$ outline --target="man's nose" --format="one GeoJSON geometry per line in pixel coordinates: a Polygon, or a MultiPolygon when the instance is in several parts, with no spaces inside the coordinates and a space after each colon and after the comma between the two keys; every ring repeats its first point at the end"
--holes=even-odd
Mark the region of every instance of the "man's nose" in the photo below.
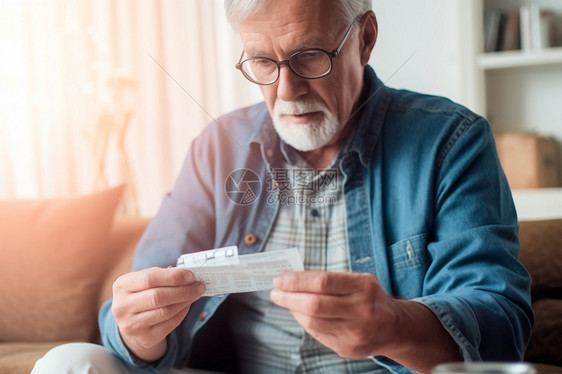
{"type": "Polygon", "coordinates": [[[300,77],[293,72],[288,65],[282,65],[280,68],[280,73],[277,83],[277,97],[282,100],[287,101],[293,101],[299,97],[305,95],[308,91],[308,83],[306,79],[300,77]]]}

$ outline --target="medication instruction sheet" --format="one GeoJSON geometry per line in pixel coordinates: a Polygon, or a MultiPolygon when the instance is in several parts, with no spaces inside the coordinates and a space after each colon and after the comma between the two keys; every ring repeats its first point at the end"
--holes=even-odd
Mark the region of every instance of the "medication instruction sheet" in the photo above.
{"type": "Polygon", "coordinates": [[[291,248],[282,250],[263,252],[252,254],[238,255],[238,248],[234,246],[182,255],[178,260],[177,267],[188,269],[194,273],[196,279],[206,284],[206,291],[202,296],[214,296],[232,293],[248,292],[271,289],[273,288],[273,279],[284,272],[304,270],[302,259],[297,248],[291,248]]]}

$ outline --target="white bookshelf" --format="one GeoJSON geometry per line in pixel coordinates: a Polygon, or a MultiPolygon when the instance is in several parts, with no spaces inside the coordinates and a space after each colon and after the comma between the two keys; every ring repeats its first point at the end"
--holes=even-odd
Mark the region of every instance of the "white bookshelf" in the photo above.
{"type": "Polygon", "coordinates": [[[472,34],[476,36],[473,45],[474,67],[473,71],[476,88],[471,90],[476,96],[473,100],[476,104],[474,109],[488,118],[495,131],[519,130],[535,132],[554,136],[562,140],[562,109],[560,105],[562,101],[562,66],[562,47],[526,50],[484,53],[484,13],[489,10],[518,11],[521,6],[535,4],[562,14],[562,1],[558,0],[472,0],[472,34]]]}
{"type": "Polygon", "coordinates": [[[552,64],[562,64],[562,47],[555,47],[538,50],[523,51],[519,50],[489,53],[482,53],[478,55],[477,63],[479,68],[483,70],[504,69],[518,67],[546,66],[552,64]]]}
{"type": "MultiPolygon", "coordinates": [[[[521,6],[535,4],[552,10],[562,16],[562,0],[477,0],[472,2],[473,34],[475,38],[473,45],[474,68],[470,72],[476,87],[469,88],[475,96],[472,100],[476,105],[475,110],[487,117],[494,131],[525,131],[557,137],[559,143],[562,162],[562,47],[554,47],[539,49],[483,53],[484,39],[484,13],[489,10],[517,11],[521,6]]],[[[520,220],[534,220],[556,218],[562,218],[562,188],[543,188],[528,190],[513,190],[513,196],[520,220]]]]}

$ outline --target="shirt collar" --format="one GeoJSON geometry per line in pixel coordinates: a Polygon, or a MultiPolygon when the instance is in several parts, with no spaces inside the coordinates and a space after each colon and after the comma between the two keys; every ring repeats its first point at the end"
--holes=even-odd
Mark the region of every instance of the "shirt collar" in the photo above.
{"type": "Polygon", "coordinates": [[[344,155],[356,153],[362,165],[366,167],[370,164],[374,150],[379,139],[390,101],[390,95],[389,91],[382,81],[377,77],[373,69],[367,65],[364,72],[364,76],[365,92],[360,100],[361,102],[352,115],[358,117],[357,123],[343,152],[344,155]]]}

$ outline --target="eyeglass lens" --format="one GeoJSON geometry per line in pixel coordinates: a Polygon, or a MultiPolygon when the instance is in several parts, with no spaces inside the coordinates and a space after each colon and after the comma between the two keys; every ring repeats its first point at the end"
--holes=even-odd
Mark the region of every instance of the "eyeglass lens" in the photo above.
{"type": "MultiPolygon", "coordinates": [[[[311,79],[321,77],[329,73],[331,69],[331,58],[325,51],[317,49],[298,51],[289,58],[288,63],[292,71],[296,74],[302,77],[311,79]]],[[[255,82],[264,84],[271,83],[277,80],[280,68],[276,61],[266,58],[252,58],[243,62],[241,67],[246,76],[255,82]]]]}

